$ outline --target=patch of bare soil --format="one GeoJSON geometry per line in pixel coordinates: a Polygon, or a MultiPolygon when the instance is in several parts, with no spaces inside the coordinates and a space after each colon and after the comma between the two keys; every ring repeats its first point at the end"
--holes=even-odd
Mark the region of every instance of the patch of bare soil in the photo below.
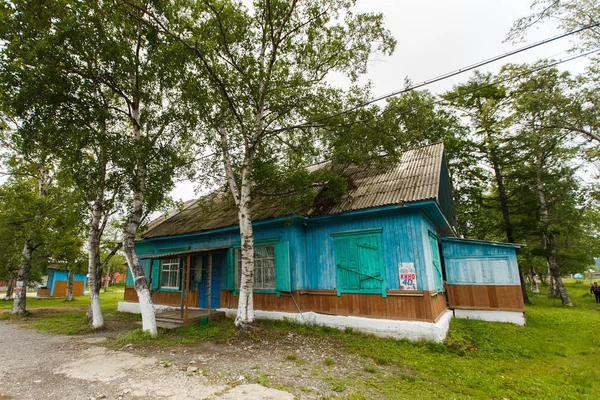
{"type": "Polygon", "coordinates": [[[278,332],[257,330],[246,334],[238,334],[233,338],[220,344],[205,342],[185,346],[157,347],[149,346],[131,349],[134,353],[155,358],[170,368],[183,369],[197,369],[212,382],[231,386],[244,383],[256,383],[275,388],[281,388],[294,394],[299,399],[320,399],[343,395],[344,388],[336,384],[336,380],[347,380],[349,376],[362,375],[366,361],[358,355],[352,355],[340,348],[340,343],[334,338],[326,336],[305,336],[290,332],[278,332]]]}
{"type": "MultiPolygon", "coordinates": [[[[183,346],[127,346],[117,349],[113,343],[119,333],[125,333],[133,327],[133,321],[111,320],[107,328],[92,334],[75,337],[60,337],[31,332],[53,346],[51,350],[34,350],[32,356],[43,354],[42,362],[36,360],[37,370],[31,372],[31,381],[50,385],[52,392],[45,392],[34,384],[31,395],[13,397],[42,399],[47,398],[181,399],[196,398],[225,399],[286,399],[290,392],[299,399],[320,399],[347,395],[347,388],[339,381],[351,383],[351,379],[360,379],[369,375],[363,368],[370,362],[355,354],[349,354],[335,337],[324,335],[305,336],[296,333],[269,329],[257,329],[248,333],[239,333],[231,339],[197,343],[183,346]],[[80,392],[71,391],[67,397],[64,391],[69,387],[75,387],[73,381],[82,386],[80,392]]],[[[7,366],[0,374],[0,395],[14,396],[7,389],[7,377],[12,375],[12,368],[7,366]]],[[[0,321],[0,326],[17,328],[18,323],[10,324],[0,321]]],[[[13,386],[22,384],[18,378],[10,379],[13,386]]],[[[57,307],[46,312],[66,311],[64,307],[57,307]]]]}
{"type": "MultiPolygon", "coordinates": [[[[47,307],[31,308],[27,308],[27,312],[33,314],[48,314],[60,312],[85,311],[80,307],[67,306],[63,307],[47,307]]],[[[0,315],[5,314],[11,313],[12,309],[0,309],[0,315]]]]}

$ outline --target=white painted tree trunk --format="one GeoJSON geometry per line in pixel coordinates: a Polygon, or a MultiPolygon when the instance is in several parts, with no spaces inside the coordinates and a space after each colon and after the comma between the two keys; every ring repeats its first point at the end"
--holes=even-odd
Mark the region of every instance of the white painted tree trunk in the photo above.
{"type": "Polygon", "coordinates": [[[252,223],[250,212],[250,193],[247,181],[244,181],[244,176],[242,176],[242,184],[240,202],[238,209],[238,214],[240,225],[242,269],[240,283],[239,300],[237,314],[235,321],[235,325],[240,329],[244,330],[252,327],[255,323],[255,318],[253,306],[254,259],[254,241],[252,223]]]}
{"type": "Polygon", "coordinates": [[[104,191],[101,186],[98,191],[94,204],[92,212],[92,218],[88,240],[88,253],[89,257],[88,264],[89,293],[90,299],[87,318],[92,320],[92,328],[97,329],[104,326],[104,322],[98,294],[99,292],[100,246],[101,232],[100,223],[103,212],[104,191]]]}
{"type": "Polygon", "coordinates": [[[229,188],[231,193],[234,198],[238,213],[238,219],[240,227],[241,243],[241,252],[242,264],[240,282],[238,308],[235,323],[236,327],[241,330],[245,330],[254,327],[255,321],[253,302],[254,260],[254,242],[251,211],[251,192],[252,182],[250,177],[251,171],[251,155],[249,155],[247,149],[243,165],[240,173],[241,177],[241,189],[238,188],[232,168],[229,153],[227,149],[229,145],[228,137],[226,129],[222,128],[219,130],[223,152],[224,167],[229,188]]]}
{"type": "Polygon", "coordinates": [[[18,273],[12,313],[22,315],[26,313],[26,293],[29,275],[31,268],[31,262],[33,250],[31,239],[27,238],[25,242],[21,255],[21,261],[18,273]]]}
{"type": "MultiPolygon", "coordinates": [[[[126,223],[123,229],[123,248],[129,269],[134,281],[134,287],[138,296],[142,317],[143,324],[142,329],[153,336],[157,336],[157,329],[154,309],[150,291],[148,287],[147,280],[140,262],[135,252],[135,238],[143,217],[143,194],[146,178],[146,170],[143,162],[139,162],[137,172],[132,189],[133,194],[132,207],[126,223]]],[[[134,102],[131,108],[131,115],[133,124],[134,138],[139,141],[142,136],[140,125],[140,110],[139,102],[134,102]]]]}

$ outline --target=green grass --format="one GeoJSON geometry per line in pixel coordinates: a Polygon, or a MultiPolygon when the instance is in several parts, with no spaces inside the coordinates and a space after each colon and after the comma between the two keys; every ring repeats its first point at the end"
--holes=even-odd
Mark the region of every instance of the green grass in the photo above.
{"type": "MultiPolygon", "coordinates": [[[[61,298],[47,299],[27,298],[27,309],[31,310],[27,316],[14,316],[10,314],[0,315],[0,320],[10,320],[19,321],[23,327],[30,328],[54,334],[76,335],[92,332],[90,324],[85,321],[85,317],[90,297],[84,296],[77,296],[73,301],[68,302],[61,298]],[[49,308],[57,309],[64,308],[69,311],[48,312],[49,308]]],[[[100,296],[105,324],[142,320],[139,315],[117,312],[117,303],[123,299],[123,292],[101,292],[100,296]]],[[[0,309],[12,309],[12,301],[1,300],[0,309]]]]}
{"type": "MultiPolygon", "coordinates": [[[[453,319],[447,338],[443,343],[415,343],[403,340],[384,339],[360,334],[350,329],[344,331],[331,328],[297,324],[291,321],[259,321],[255,335],[273,342],[286,337],[289,332],[305,336],[325,338],[341,351],[336,358],[346,355],[358,355],[362,358],[356,369],[344,375],[329,375],[333,361],[326,361],[313,367],[318,376],[341,398],[360,399],[382,398],[447,399],[480,398],[499,398],[522,399],[531,398],[596,399],[600,390],[600,305],[596,305],[587,285],[567,280],[568,289],[575,308],[564,308],[557,299],[547,299],[545,294],[531,295],[532,305],[527,306],[527,327],[508,324],[453,319]]],[[[158,338],[151,338],[139,329],[133,330],[117,339],[115,345],[119,347],[132,342],[135,346],[185,345],[205,340],[223,344],[236,336],[232,321],[224,320],[202,327],[196,324],[169,331],[160,331],[158,338]]],[[[84,333],[90,328],[82,321],[88,299],[80,296],[75,302],[67,303],[60,299],[40,300],[28,298],[28,308],[43,307],[81,307],[81,310],[48,314],[36,313],[21,320],[26,326],[56,333],[84,333]]],[[[139,320],[137,315],[116,313],[116,304],[122,297],[122,293],[107,293],[102,296],[102,305],[107,322],[139,320]]],[[[306,363],[290,353],[282,362],[306,363]]],[[[0,308],[10,308],[6,302],[0,301],[0,308]]],[[[269,378],[274,385],[277,378],[269,378]]],[[[12,318],[7,314],[0,318],[12,318]]]]}
{"type": "Polygon", "coordinates": [[[600,305],[596,305],[587,285],[567,280],[568,289],[575,308],[563,307],[558,299],[548,299],[545,294],[531,295],[532,304],[526,310],[527,327],[521,327],[509,324],[453,319],[447,338],[443,343],[415,343],[403,340],[385,339],[329,328],[300,325],[290,321],[259,321],[260,328],[275,331],[293,331],[302,335],[327,336],[348,353],[361,355],[365,360],[361,370],[342,378],[328,378],[331,389],[340,392],[340,397],[355,399],[382,398],[447,399],[474,398],[529,398],[596,399],[600,390],[600,376],[598,364],[600,357],[600,305]]]}

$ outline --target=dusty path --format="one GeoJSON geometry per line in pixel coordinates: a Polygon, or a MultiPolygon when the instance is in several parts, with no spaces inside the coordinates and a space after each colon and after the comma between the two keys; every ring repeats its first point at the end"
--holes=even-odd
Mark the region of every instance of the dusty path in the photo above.
{"type": "Polygon", "coordinates": [[[212,384],[193,365],[184,370],[165,367],[156,358],[137,355],[124,351],[114,351],[102,346],[104,337],[49,336],[0,321],[0,400],[11,399],[193,399],[249,399],[290,399],[294,397],[289,393],[253,384],[233,387],[212,384]]]}

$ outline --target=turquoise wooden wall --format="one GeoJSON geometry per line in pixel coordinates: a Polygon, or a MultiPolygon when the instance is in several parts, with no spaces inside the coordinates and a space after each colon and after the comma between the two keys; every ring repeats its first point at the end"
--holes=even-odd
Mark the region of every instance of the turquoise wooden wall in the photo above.
{"type": "MultiPolygon", "coordinates": [[[[208,232],[138,241],[135,246],[138,257],[163,254],[182,251],[229,247],[239,244],[240,236],[237,226],[213,232],[208,232]]],[[[289,254],[291,271],[291,286],[293,290],[304,287],[305,280],[304,259],[306,252],[305,224],[303,219],[291,219],[289,220],[277,220],[266,223],[259,223],[254,226],[255,240],[275,238],[280,242],[289,242],[289,254]]],[[[228,264],[227,255],[225,254],[212,264],[220,269],[219,279],[227,275],[226,268],[228,264]]],[[[159,280],[159,261],[155,259],[152,268],[152,289],[158,288],[159,280]]],[[[141,261],[146,277],[149,277],[150,260],[146,259],[141,261]]],[[[133,280],[129,271],[127,269],[126,285],[133,286],[133,280]]]]}
{"type": "Polygon", "coordinates": [[[487,242],[449,238],[442,238],[442,251],[445,263],[446,277],[448,284],[474,284],[497,285],[520,285],[516,255],[517,246],[501,243],[487,242]]]}
{"type": "MultiPolygon", "coordinates": [[[[289,250],[291,285],[291,290],[308,289],[336,290],[336,275],[335,252],[333,233],[381,228],[381,240],[385,288],[389,290],[400,290],[399,263],[414,263],[417,275],[417,290],[435,290],[435,285],[430,247],[429,232],[437,232],[434,224],[415,207],[398,208],[390,208],[311,219],[300,218],[287,220],[278,220],[254,224],[255,240],[277,238],[279,242],[289,242],[289,250]]],[[[136,242],[136,251],[139,257],[182,251],[234,246],[240,239],[238,228],[234,227],[217,231],[153,239],[136,242]]],[[[152,269],[152,287],[157,289],[159,281],[159,262],[155,260],[152,269]]],[[[228,257],[225,253],[220,260],[221,275],[224,279],[227,275],[228,257]]],[[[150,260],[142,260],[142,265],[147,277],[150,269],[150,260]]],[[[126,284],[134,285],[128,270],[126,284]]]]}
{"type": "Polygon", "coordinates": [[[400,281],[398,263],[414,263],[417,275],[417,290],[434,290],[433,275],[431,268],[431,257],[428,250],[429,240],[425,233],[430,228],[435,232],[433,225],[415,209],[396,209],[391,211],[367,213],[354,216],[333,216],[309,221],[307,232],[307,248],[306,267],[307,275],[306,288],[315,289],[335,289],[336,283],[336,272],[333,233],[340,232],[381,228],[382,246],[386,288],[390,290],[400,290],[400,281]]]}
{"type": "MultiPolygon", "coordinates": [[[[47,287],[50,288],[50,296],[54,296],[54,289],[56,281],[68,281],[68,271],[59,270],[52,268],[48,268],[48,278],[47,287]]],[[[85,291],[87,280],[86,274],[74,274],[74,281],[84,281],[83,289],[83,293],[85,291]]]]}

